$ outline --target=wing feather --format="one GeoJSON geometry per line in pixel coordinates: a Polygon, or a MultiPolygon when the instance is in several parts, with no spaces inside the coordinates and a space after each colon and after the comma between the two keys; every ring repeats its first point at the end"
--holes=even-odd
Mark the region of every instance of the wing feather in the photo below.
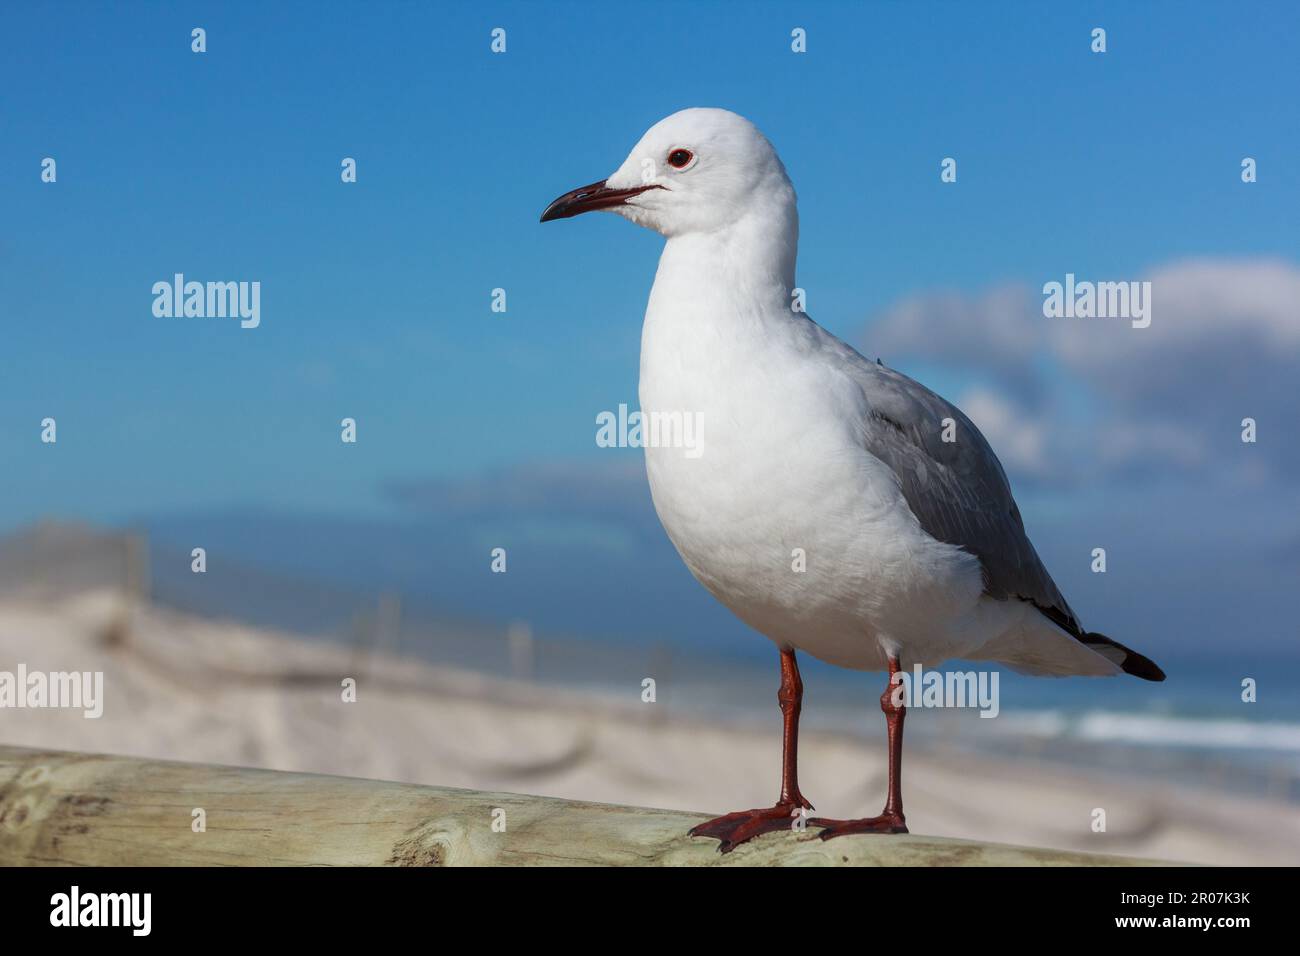
{"type": "Polygon", "coordinates": [[[1016,598],[1032,602],[1052,621],[1078,638],[1085,632],[1041,561],[1029,539],[1002,466],[981,432],[959,409],[911,378],[882,365],[863,362],[859,369],[871,413],[864,438],[867,450],[889,467],[897,477],[903,495],[922,528],[935,539],[960,547],[977,556],[982,567],[985,593],[997,599],[1016,598]]]}

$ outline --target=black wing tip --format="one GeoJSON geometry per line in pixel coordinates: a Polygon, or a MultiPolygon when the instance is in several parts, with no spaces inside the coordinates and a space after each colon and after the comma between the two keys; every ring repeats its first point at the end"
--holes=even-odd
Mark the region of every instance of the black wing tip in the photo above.
{"type": "Polygon", "coordinates": [[[1126,673],[1151,682],[1163,682],[1166,678],[1166,674],[1156,663],[1147,657],[1099,633],[1087,632],[1081,638],[1082,642],[1089,645],[1098,644],[1124,651],[1124,658],[1118,665],[1126,673]]]}

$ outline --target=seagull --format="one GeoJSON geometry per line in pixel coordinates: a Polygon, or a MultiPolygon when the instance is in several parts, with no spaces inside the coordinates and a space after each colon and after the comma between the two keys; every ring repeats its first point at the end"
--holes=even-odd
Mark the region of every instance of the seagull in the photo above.
{"type": "Polygon", "coordinates": [[[1104,635],[1084,630],[1029,541],[1001,463],[981,433],[957,407],[902,373],[864,357],[807,316],[794,280],[799,226],[795,191],[775,148],[751,121],[724,109],[691,108],[672,114],[650,128],[611,177],[560,195],[543,211],[542,223],[605,209],[666,237],[645,315],[641,347],[639,397],[642,410],[696,416],[702,441],[691,455],[669,442],[645,443],[646,469],[654,506],[668,536],[694,577],[740,619],[776,644],[780,659],[779,705],[783,715],[781,789],[775,806],[729,813],[693,828],[689,835],[717,839],[724,853],[762,834],[810,822],[824,840],[848,834],[907,833],[900,783],[904,713],[900,672],[954,658],[996,662],[1032,675],[1130,675],[1157,682],[1166,676],[1153,661],[1104,635]],[[887,729],[888,775],[885,808],[875,817],[843,820],[813,817],[797,782],[797,742],[803,689],[796,651],[845,668],[889,673],[880,701],[887,729]]]}

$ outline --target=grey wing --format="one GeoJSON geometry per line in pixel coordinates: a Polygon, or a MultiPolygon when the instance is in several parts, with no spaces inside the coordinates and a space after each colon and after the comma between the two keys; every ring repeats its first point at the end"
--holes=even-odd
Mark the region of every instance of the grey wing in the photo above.
{"type": "Polygon", "coordinates": [[[1077,637],[1085,633],[1025,534],[1022,519],[999,461],[978,428],[956,407],[907,376],[878,364],[869,364],[858,372],[871,412],[866,431],[866,450],[889,466],[898,478],[902,493],[923,529],[935,539],[961,547],[979,558],[983,571],[985,593],[997,599],[1019,598],[1034,603],[1049,619],[1077,637]]]}

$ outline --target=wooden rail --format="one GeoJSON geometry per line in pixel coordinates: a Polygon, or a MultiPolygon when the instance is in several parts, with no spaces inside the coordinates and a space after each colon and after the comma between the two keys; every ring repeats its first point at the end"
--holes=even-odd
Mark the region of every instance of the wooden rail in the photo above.
{"type": "Polygon", "coordinates": [[[705,815],[511,794],[478,792],[340,777],[0,747],[0,865],[362,865],[422,866],[455,865],[1017,865],[1046,866],[1143,864],[1138,860],[920,836],[854,836],[821,842],[814,831],[769,834],[724,856],[713,841],[684,836],[705,815]]]}

